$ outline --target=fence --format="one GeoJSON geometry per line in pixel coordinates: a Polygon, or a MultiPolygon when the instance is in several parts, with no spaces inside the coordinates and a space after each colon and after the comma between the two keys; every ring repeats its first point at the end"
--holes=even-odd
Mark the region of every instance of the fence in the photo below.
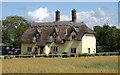
{"type": "Polygon", "coordinates": [[[45,55],[47,54],[34,55],[4,55],[2,56],[1,54],[0,59],[4,59],[17,58],[28,58],[26,57],[30,58],[43,57],[74,57],[87,56],[105,56],[109,55],[107,56],[112,55],[120,55],[119,52],[104,52],[100,53],[84,53],[76,55],[77,54],[73,54],[67,55],[69,54],[53,54],[45,55]]]}

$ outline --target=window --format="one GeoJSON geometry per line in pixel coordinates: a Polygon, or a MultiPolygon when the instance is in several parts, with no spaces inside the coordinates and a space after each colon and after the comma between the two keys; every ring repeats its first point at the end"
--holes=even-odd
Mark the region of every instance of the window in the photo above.
{"type": "Polygon", "coordinates": [[[57,46],[53,46],[52,45],[51,50],[53,53],[57,53],[58,51],[58,47],[57,46]]]}
{"type": "Polygon", "coordinates": [[[35,53],[39,52],[38,51],[38,48],[35,48],[35,53]]]}
{"type": "Polygon", "coordinates": [[[76,36],[77,35],[72,35],[72,40],[75,40],[76,36]]]}
{"type": "Polygon", "coordinates": [[[32,50],[32,47],[28,47],[27,50],[29,52],[33,51],[32,50]]]}
{"type": "Polygon", "coordinates": [[[37,32],[36,37],[36,42],[38,42],[40,37],[40,36],[37,32]]]}
{"type": "Polygon", "coordinates": [[[57,34],[53,33],[52,40],[55,41],[56,39],[56,35],[57,34]]]}
{"type": "Polygon", "coordinates": [[[71,48],[71,53],[76,53],[76,48],[71,48]]]}
{"type": "Polygon", "coordinates": [[[88,48],[88,53],[90,53],[90,48],[88,48]]]}
{"type": "Polygon", "coordinates": [[[51,41],[55,41],[56,39],[56,33],[54,33],[50,35],[50,39],[51,41]]]}

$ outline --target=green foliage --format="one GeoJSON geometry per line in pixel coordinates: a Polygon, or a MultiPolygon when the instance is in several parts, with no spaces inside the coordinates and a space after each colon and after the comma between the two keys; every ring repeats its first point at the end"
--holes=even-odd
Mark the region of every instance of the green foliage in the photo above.
{"type": "Polygon", "coordinates": [[[32,53],[25,53],[22,55],[32,55],[32,53]]]}
{"type": "Polygon", "coordinates": [[[28,21],[23,18],[24,17],[16,16],[9,16],[4,20],[2,20],[2,25],[3,23],[2,28],[3,35],[2,33],[2,39],[3,43],[10,45],[11,45],[15,48],[20,48],[20,40],[23,33],[28,27],[29,26],[28,21]]]}
{"type": "Polygon", "coordinates": [[[97,46],[97,53],[102,52],[104,52],[104,50],[102,46],[97,46]]]}
{"type": "Polygon", "coordinates": [[[98,46],[102,46],[98,48],[97,47],[97,52],[114,52],[119,49],[120,49],[120,29],[116,28],[115,26],[111,26],[111,27],[108,25],[104,25],[103,27],[99,26],[94,26],[94,31],[96,32],[95,37],[96,35],[97,45],[98,46]]]}
{"type": "Polygon", "coordinates": [[[77,55],[74,54],[70,54],[70,57],[75,57],[77,55]]]}
{"type": "Polygon", "coordinates": [[[61,53],[66,55],[62,55],[63,59],[65,57],[69,57],[67,56],[67,52],[65,52],[61,53]]]}

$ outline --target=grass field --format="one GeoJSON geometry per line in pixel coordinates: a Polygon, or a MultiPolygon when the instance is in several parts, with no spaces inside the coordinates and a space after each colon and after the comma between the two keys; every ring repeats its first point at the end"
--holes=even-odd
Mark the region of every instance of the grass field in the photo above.
{"type": "Polygon", "coordinates": [[[80,57],[64,58],[59,58],[61,57],[55,58],[18,58],[10,59],[6,59],[2,61],[2,72],[5,73],[102,73],[100,72],[105,73],[117,73],[118,71],[118,56],[97,56],[93,57],[80,57]]]}

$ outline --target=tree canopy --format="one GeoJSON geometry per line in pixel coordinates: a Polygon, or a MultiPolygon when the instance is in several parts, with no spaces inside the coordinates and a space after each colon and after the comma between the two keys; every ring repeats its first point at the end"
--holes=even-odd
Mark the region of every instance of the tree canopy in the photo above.
{"type": "Polygon", "coordinates": [[[95,34],[97,42],[97,46],[101,46],[104,50],[103,51],[107,52],[108,51],[113,52],[119,50],[120,50],[120,29],[116,28],[115,26],[111,26],[111,28],[109,25],[105,25],[102,27],[98,26],[94,26],[94,31],[96,32],[96,36],[95,34]]]}
{"type": "Polygon", "coordinates": [[[9,16],[4,20],[2,20],[2,33],[3,31],[2,36],[2,42],[8,45],[11,45],[15,48],[20,48],[20,39],[23,33],[28,27],[29,25],[27,20],[22,17],[18,16],[9,16]]]}

